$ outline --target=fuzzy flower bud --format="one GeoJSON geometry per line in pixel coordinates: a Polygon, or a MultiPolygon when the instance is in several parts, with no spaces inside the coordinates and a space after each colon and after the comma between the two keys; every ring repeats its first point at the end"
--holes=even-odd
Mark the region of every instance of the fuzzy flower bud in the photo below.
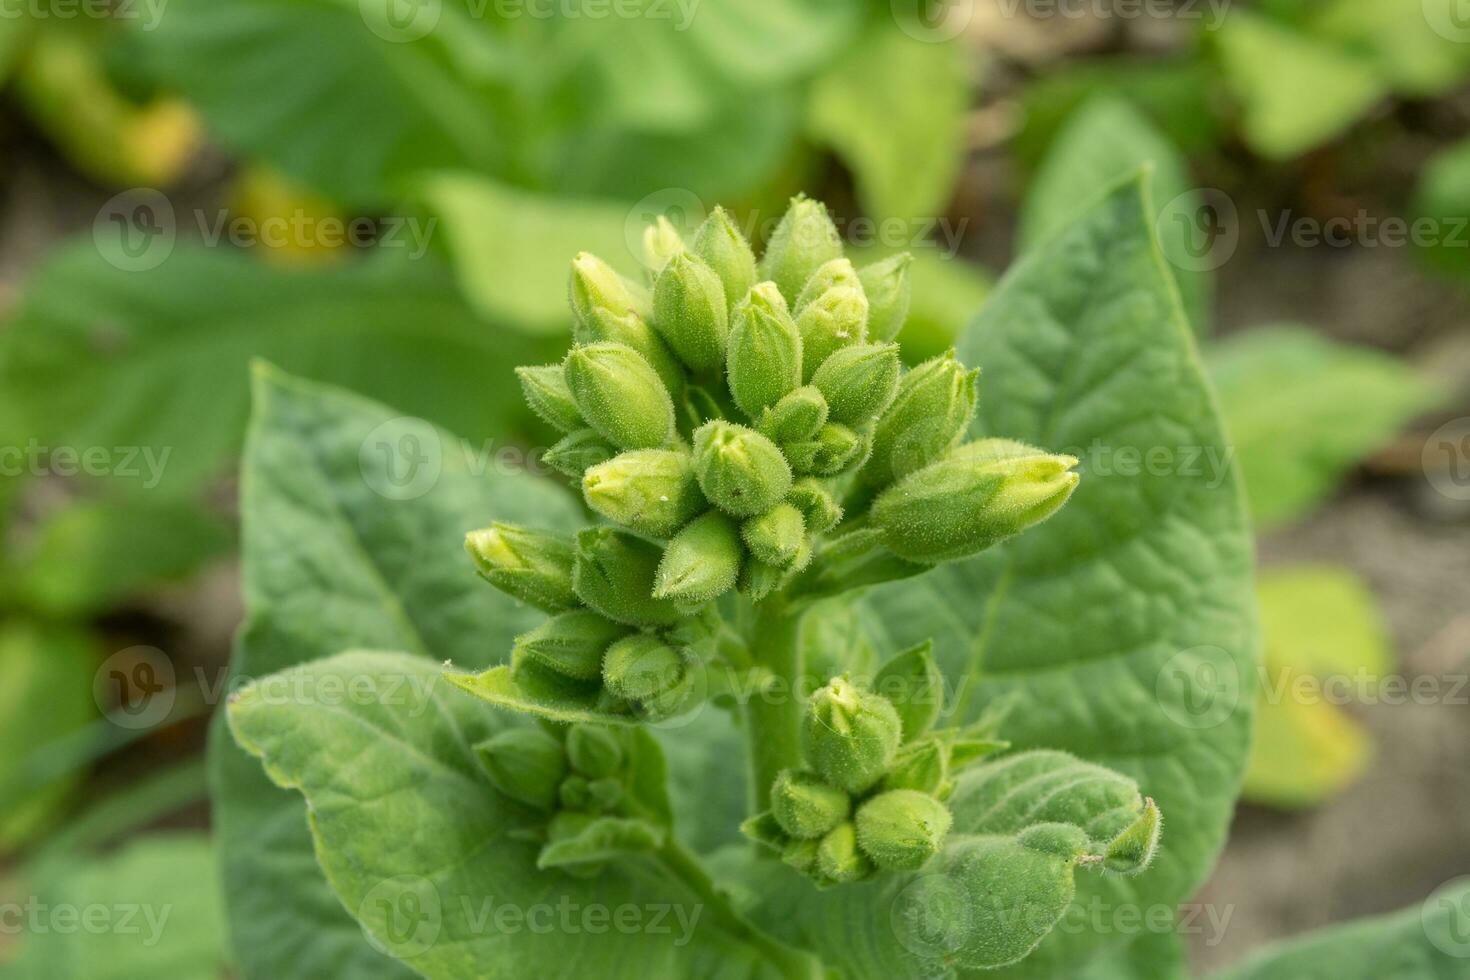
{"type": "Polygon", "coordinates": [[[795,481],[786,499],[802,513],[807,530],[813,534],[822,534],[836,526],[842,520],[843,510],[826,486],[818,478],[804,477],[795,481]]]}
{"type": "Polygon", "coordinates": [[[971,556],[1046,519],[1064,504],[1078,484],[1079,476],[1070,470],[1078,461],[1073,457],[1050,454],[1009,440],[987,439],[958,448],[947,457],[904,478],[879,495],[871,510],[873,525],[885,531],[884,543],[896,554],[911,561],[932,564],[971,556]]]}
{"type": "Polygon", "coordinates": [[[616,640],[628,632],[627,628],[591,610],[578,609],[556,615],[516,639],[513,655],[513,664],[518,660],[526,660],[563,677],[578,681],[593,681],[601,676],[604,651],[616,640]]]}
{"type": "Polygon", "coordinates": [[[823,395],[829,408],[829,420],[852,426],[864,424],[885,410],[896,395],[901,369],[897,345],[889,343],[853,345],[836,350],[815,372],[811,382],[823,395]]]}
{"type": "Polygon", "coordinates": [[[575,724],[567,732],[566,753],[573,769],[590,780],[596,780],[611,776],[619,771],[623,760],[623,749],[616,735],[603,725],[575,724]]]}
{"type": "Polygon", "coordinates": [[[779,503],[790,489],[792,481],[791,469],[781,451],[770,439],[751,429],[722,420],[712,420],[695,431],[693,452],[697,477],[704,494],[715,506],[736,517],[747,517],[762,513],[779,503]]]}
{"type": "Polygon", "coordinates": [[[788,569],[764,562],[750,554],[742,564],[737,586],[740,592],[748,597],[754,602],[759,602],[777,589],[788,574],[788,569]]]}
{"type": "Polygon", "coordinates": [[[590,468],[583,475],[583,493],[588,507],[612,521],[647,536],[667,538],[708,506],[695,479],[692,457],[684,450],[631,450],[590,468]]]}
{"type": "Polygon", "coordinates": [[[689,249],[704,260],[721,280],[729,307],[733,309],[736,303],[743,298],[755,282],[756,270],[755,258],[749,243],[723,208],[717,205],[693,235],[689,249]]]}
{"type": "Polygon", "coordinates": [[[801,512],[791,503],[780,503],[765,513],[746,520],[741,528],[741,537],[752,554],[760,561],[782,569],[788,567],[795,559],[805,538],[805,525],[801,512]]]}
{"type": "Polygon", "coordinates": [[[848,259],[839,259],[829,263],[814,275],[797,307],[796,323],[801,336],[803,356],[802,363],[803,381],[810,381],[816,371],[832,353],[844,346],[861,343],[865,340],[868,302],[848,259]],[[828,282],[832,284],[817,292],[816,287],[828,282]]]}
{"type": "Polygon", "coordinates": [[[878,421],[875,427],[871,454],[862,474],[864,482],[870,486],[881,487],[938,459],[960,438],[975,415],[977,370],[968,369],[958,362],[952,350],[914,368],[903,375],[894,401],[878,421]]]}
{"type": "Polygon", "coordinates": [[[811,439],[827,420],[828,414],[827,402],[820,391],[812,385],[806,385],[792,391],[762,413],[758,425],[759,431],[778,444],[785,444],[811,439]]]}
{"type": "Polygon", "coordinates": [[[581,252],[573,259],[569,291],[571,306],[578,322],[587,323],[592,321],[597,310],[607,310],[617,315],[633,312],[645,317],[651,309],[647,290],[623,277],[604,261],[591,253],[581,252]]]}
{"type": "Polygon", "coordinates": [[[847,818],[851,809],[851,800],[845,792],[824,782],[812,772],[788,769],[782,771],[777,777],[771,791],[771,811],[781,828],[792,837],[800,839],[820,839],[847,818]]]}
{"type": "Polygon", "coordinates": [[[841,676],[812,694],[805,720],[806,755],[816,772],[827,782],[853,793],[861,793],[876,783],[885,773],[896,755],[901,740],[901,721],[892,704],[882,697],[860,689],[841,676]]]}
{"type": "Polygon", "coordinates": [[[626,345],[606,341],[572,348],[564,363],[566,381],[581,415],[591,427],[615,445],[623,449],[656,448],[668,442],[674,431],[674,413],[671,397],[656,373],[642,356],[626,345]]]}
{"type": "Polygon", "coordinates": [[[489,527],[466,534],[465,545],[481,576],[504,593],[552,614],[575,607],[578,601],[572,586],[573,549],[571,541],[562,536],[495,522],[489,527]]]}
{"type": "Polygon", "coordinates": [[[656,372],[672,396],[678,394],[684,386],[686,375],[683,367],[663,340],[643,318],[632,312],[620,315],[607,310],[597,310],[590,323],[578,325],[573,332],[574,340],[580,344],[607,342],[623,344],[638,352],[656,372]]]}
{"type": "Polygon", "coordinates": [[[899,333],[908,315],[912,291],[910,271],[913,256],[904,252],[866,266],[857,271],[869,303],[868,335],[870,340],[881,342],[892,341],[899,333]]]}
{"type": "Polygon", "coordinates": [[[630,703],[644,719],[651,720],[670,716],[686,705],[693,687],[693,677],[687,657],[655,636],[647,633],[637,633],[618,641],[608,648],[604,664],[602,677],[608,691],[630,703]]]}
{"type": "Polygon", "coordinates": [[[544,464],[573,479],[581,480],[586,469],[609,459],[617,453],[618,449],[591,428],[584,428],[569,434],[547,449],[541,457],[544,464]]]}
{"type": "Polygon", "coordinates": [[[551,810],[557,802],[558,788],[567,772],[566,754],[561,744],[555,737],[538,727],[524,726],[504,730],[474,747],[491,784],[502,794],[524,804],[543,810],[551,810]]]}
{"type": "Polygon", "coordinates": [[[633,626],[651,627],[671,624],[680,617],[673,603],[653,598],[652,592],[661,552],[656,545],[628,533],[607,527],[590,527],[578,532],[573,571],[573,583],[578,596],[586,605],[610,619],[633,626]]]}
{"type": "Polygon", "coordinates": [[[669,542],[657,571],[653,594],[660,599],[687,606],[704,604],[735,587],[743,555],[738,528],[730,518],[716,510],[712,510],[691,522],[669,542]]]}
{"type": "Polygon", "coordinates": [[[879,869],[893,871],[916,870],[940,850],[952,823],[950,811],[935,798],[913,790],[897,788],[872,797],[859,808],[855,819],[858,844],[879,869]]]}
{"type": "Polygon", "coordinates": [[[795,301],[810,277],[826,262],[841,257],[843,251],[841,239],[824,204],[802,196],[794,197],[787,211],[770,237],[760,263],[759,274],[761,278],[774,281],[788,301],[795,301]]]}
{"type": "Polygon", "coordinates": [[[857,834],[853,823],[845,821],[826,834],[819,844],[817,853],[816,872],[828,882],[839,884],[860,881],[871,876],[875,870],[873,863],[858,847],[857,834]]]}
{"type": "Polygon", "coordinates": [[[778,401],[800,383],[802,358],[801,337],[784,300],[772,282],[762,282],[754,286],[733,308],[731,326],[726,357],[728,385],[735,404],[753,420],[768,406],[778,401]]]}
{"type": "Polygon", "coordinates": [[[684,250],[685,246],[682,237],[671,221],[665,215],[659,215],[652,224],[645,228],[642,240],[645,264],[656,275],[673,255],[684,250]]]}
{"type": "Polygon", "coordinates": [[[561,432],[568,433],[586,427],[565,380],[561,364],[543,366],[516,368],[516,374],[521,384],[525,400],[534,413],[546,423],[561,432]]]}
{"type": "Polygon", "coordinates": [[[719,278],[704,260],[687,252],[680,252],[671,257],[656,279],[654,289],[654,326],[682,362],[698,374],[710,374],[723,369],[728,328],[728,309],[723,286],[719,278]]]}
{"type": "Polygon", "coordinates": [[[783,445],[783,449],[794,471],[799,473],[830,477],[838,474],[861,461],[862,456],[867,449],[867,440],[864,433],[857,432],[845,425],[829,422],[821,427],[814,436],[809,439],[783,445]]]}

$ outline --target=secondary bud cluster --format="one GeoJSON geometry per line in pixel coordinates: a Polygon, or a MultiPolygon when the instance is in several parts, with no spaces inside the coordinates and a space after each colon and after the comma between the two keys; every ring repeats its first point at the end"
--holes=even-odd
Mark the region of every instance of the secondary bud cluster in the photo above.
{"type": "MultiPolygon", "coordinates": [[[[489,781],[499,793],[544,815],[544,829],[534,835],[545,843],[544,853],[559,844],[574,839],[601,818],[639,817],[642,809],[634,797],[633,773],[629,758],[631,747],[627,734],[606,726],[541,724],[506,729],[474,747],[489,781]]],[[[580,873],[594,873],[601,868],[601,862],[576,862],[580,873]]]]}
{"type": "Polygon", "coordinates": [[[976,729],[932,729],[942,707],[938,670],[926,644],[899,655],[880,673],[875,685],[891,696],[866,689],[841,675],[811,695],[805,718],[803,757],[806,768],[782,771],[771,788],[770,809],[748,820],[742,828],[748,836],[779,851],[785,861],[824,887],[869,878],[880,871],[917,870],[942,848],[953,819],[945,803],[953,789],[953,772],[1004,746],[976,729]]]}
{"type": "Polygon", "coordinates": [[[666,219],[657,221],[644,235],[649,281],[627,280],[599,258],[583,253],[572,262],[569,293],[574,320],[573,346],[560,363],[518,369],[527,402],[541,419],[564,434],[543,459],[578,483],[588,506],[609,523],[566,538],[499,524],[471,534],[467,543],[483,576],[500,589],[554,616],[518,641],[511,664],[519,683],[596,699],[600,710],[653,719],[686,706],[693,675],[718,624],[708,604],[734,590],[757,603],[803,579],[821,583],[810,594],[880,581],[981,550],[1047,516],[1064,502],[1076,482],[1071,460],[993,439],[959,446],[976,412],[976,373],[948,354],[905,371],[895,340],[910,305],[909,258],[900,255],[859,268],[848,259],[824,205],[799,196],[782,219],[759,260],[726,211],[717,208],[686,242],[666,219]],[[813,567],[846,513],[864,522],[861,533],[827,549],[830,568],[813,567]]]}

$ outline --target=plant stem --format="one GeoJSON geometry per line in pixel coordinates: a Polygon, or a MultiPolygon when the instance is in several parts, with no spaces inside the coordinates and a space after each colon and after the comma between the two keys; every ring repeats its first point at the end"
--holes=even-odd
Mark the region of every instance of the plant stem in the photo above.
{"type": "Polygon", "coordinates": [[[671,837],[659,852],[665,866],[696,894],[721,928],[743,942],[755,948],[789,980],[816,980],[822,976],[819,963],[814,957],[782,944],[748,922],[737,913],[725,895],[720,892],[698,859],[671,837]]]}
{"type": "Polygon", "coordinates": [[[780,596],[773,596],[757,606],[748,644],[755,664],[769,671],[769,687],[750,693],[746,706],[753,813],[768,808],[771,786],[780,770],[800,766],[802,702],[800,696],[801,666],[798,640],[801,612],[786,605],[780,596]]]}

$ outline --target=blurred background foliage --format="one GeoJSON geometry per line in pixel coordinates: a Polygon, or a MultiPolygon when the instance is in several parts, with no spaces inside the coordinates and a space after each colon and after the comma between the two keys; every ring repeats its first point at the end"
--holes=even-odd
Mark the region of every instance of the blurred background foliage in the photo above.
{"type": "MultiPolygon", "coordinates": [[[[1435,29],[1457,0],[1426,0],[1422,18],[1384,0],[1264,0],[1248,5],[1180,2],[1168,18],[1036,17],[1016,3],[933,4],[912,0],[629,0],[639,17],[589,16],[594,0],[569,0],[547,18],[485,0],[422,2],[406,21],[381,0],[117,0],[107,16],[63,16],[37,2],[0,17],[0,152],[8,177],[0,230],[0,446],[37,448],[39,462],[0,480],[0,851],[32,890],[61,895],[139,876],[188,905],[198,927],[170,933],[169,976],[214,976],[225,953],[211,890],[199,748],[234,623],[232,472],[247,413],[246,364],[258,356],[442,423],[476,446],[545,446],[509,372],[566,346],[566,265],[585,248],[638,275],[642,227],[658,213],[690,228],[714,202],[727,205],[758,239],[797,191],[829,200],[860,252],[914,251],[914,314],[901,339],[911,361],[940,352],[983,304],[993,278],[1121,175],[1150,166],[1160,237],[1213,379],[1261,532],[1301,528],[1351,484],[1395,487],[1424,521],[1464,524],[1416,497],[1424,430],[1465,410],[1467,389],[1464,287],[1470,280],[1470,44],[1435,29]],[[118,725],[104,662],[139,645],[168,649],[180,695],[169,718],[142,731],[118,725]],[[1272,243],[1266,215],[1346,220],[1359,213],[1427,220],[1461,235],[1388,250],[1360,237],[1349,248],[1272,243]],[[70,477],[56,455],[59,447],[153,447],[167,464],[70,477]],[[162,220],[163,254],[143,264],[108,218],[162,220]],[[231,227],[305,226],[280,242],[231,243],[231,227]],[[335,221],[367,229],[364,243],[337,244],[309,231],[335,221]],[[111,851],[137,827],[155,831],[111,851]]],[[[1260,585],[1270,677],[1394,670],[1394,634],[1361,572],[1289,552],[1264,570],[1260,585]]],[[[1247,799],[1287,811],[1322,804],[1368,768],[1373,737],[1350,707],[1264,701],[1247,799]]],[[[126,949],[31,937],[9,968],[19,976],[138,976],[126,949]]]]}

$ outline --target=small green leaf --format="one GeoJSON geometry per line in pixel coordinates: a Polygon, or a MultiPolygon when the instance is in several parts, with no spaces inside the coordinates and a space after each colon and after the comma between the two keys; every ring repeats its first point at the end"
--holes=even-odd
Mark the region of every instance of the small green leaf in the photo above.
{"type": "Polygon", "coordinates": [[[602,862],[629,855],[656,850],[663,845],[666,838],[666,830],[641,819],[603,816],[593,819],[575,835],[550,842],[537,855],[537,869],[546,869],[602,862]]]}
{"type": "Polygon", "coordinates": [[[886,698],[895,705],[903,725],[903,740],[910,743],[931,728],[944,709],[944,679],[932,655],[932,643],[926,642],[902,652],[884,664],[873,680],[873,690],[886,698]]]}

